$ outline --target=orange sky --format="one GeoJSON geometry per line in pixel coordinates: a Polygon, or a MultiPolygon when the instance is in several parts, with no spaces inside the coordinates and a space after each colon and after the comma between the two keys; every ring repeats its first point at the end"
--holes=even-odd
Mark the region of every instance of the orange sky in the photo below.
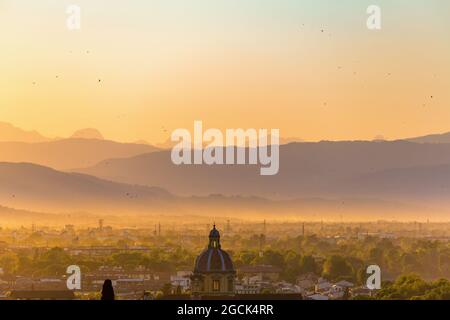
{"type": "Polygon", "coordinates": [[[194,120],[202,120],[205,127],[232,128],[279,128],[283,137],[298,137],[307,140],[334,139],[371,139],[377,135],[395,138],[450,131],[450,43],[448,39],[450,5],[441,1],[409,1],[404,7],[391,5],[389,1],[382,1],[383,27],[381,31],[369,31],[365,26],[367,1],[348,1],[338,6],[333,1],[319,0],[314,6],[307,1],[265,1],[263,6],[256,6],[256,1],[247,1],[241,6],[235,1],[204,1],[188,6],[179,1],[152,1],[151,5],[138,1],[125,7],[119,2],[79,0],[82,10],[82,30],[70,33],[65,27],[65,6],[72,2],[42,0],[37,4],[22,0],[0,1],[0,33],[2,41],[0,53],[0,119],[28,130],[35,129],[49,136],[67,136],[79,128],[96,127],[108,138],[123,141],[146,140],[153,143],[167,139],[171,130],[182,127],[192,128],[194,120]]]}

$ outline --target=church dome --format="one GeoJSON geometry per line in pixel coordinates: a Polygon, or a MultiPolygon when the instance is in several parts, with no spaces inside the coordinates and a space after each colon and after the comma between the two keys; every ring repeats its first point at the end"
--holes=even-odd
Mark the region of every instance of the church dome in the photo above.
{"type": "Polygon", "coordinates": [[[233,263],[228,253],[221,249],[220,240],[220,233],[214,226],[209,235],[209,243],[208,248],[201,253],[197,258],[195,264],[194,273],[213,273],[217,272],[221,273],[228,272],[234,272],[234,268],[233,263]]]}
{"type": "Polygon", "coordinates": [[[198,273],[221,272],[234,272],[234,267],[230,257],[229,257],[228,253],[220,249],[208,248],[200,254],[196,260],[194,272],[198,273]]]}

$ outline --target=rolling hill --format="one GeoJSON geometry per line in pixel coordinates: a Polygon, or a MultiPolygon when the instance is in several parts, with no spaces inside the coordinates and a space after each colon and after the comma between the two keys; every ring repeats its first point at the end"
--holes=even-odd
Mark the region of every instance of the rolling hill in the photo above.
{"type": "Polygon", "coordinates": [[[89,210],[98,209],[102,211],[109,210],[125,210],[130,207],[137,208],[144,208],[164,202],[173,197],[169,192],[159,188],[136,186],[112,182],[81,174],[60,172],[50,168],[27,163],[4,163],[0,164],[0,203],[9,207],[49,212],[64,210],[89,210]]]}
{"type": "Polygon", "coordinates": [[[342,218],[363,220],[386,219],[404,220],[426,216],[435,219],[448,215],[448,211],[430,207],[372,198],[301,198],[286,200],[273,200],[257,197],[215,195],[186,197],[175,196],[160,188],[140,186],[113,182],[82,174],[61,172],[49,168],[27,163],[0,163],[0,204],[4,207],[20,209],[0,210],[0,217],[13,222],[41,219],[52,220],[52,216],[38,212],[62,215],[60,222],[69,220],[73,223],[84,223],[76,219],[87,219],[85,214],[104,215],[114,216],[125,221],[134,214],[143,215],[155,214],[167,216],[174,215],[190,215],[214,217],[234,217],[256,219],[264,217],[275,219],[322,219],[337,220],[342,218]]]}
{"type": "Polygon", "coordinates": [[[399,197],[403,199],[440,196],[450,198],[450,190],[440,187],[443,178],[447,176],[445,165],[450,165],[450,144],[421,144],[404,141],[378,142],[355,141],[345,142],[293,143],[280,147],[280,170],[276,176],[259,176],[259,165],[221,165],[217,166],[197,165],[185,165],[177,166],[171,163],[170,151],[155,152],[128,158],[105,160],[93,167],[77,170],[79,172],[111,180],[125,183],[158,186],[180,195],[207,195],[213,193],[228,195],[250,195],[278,199],[313,197],[350,197],[355,196],[384,198],[388,199],[399,197]],[[427,193],[424,186],[426,180],[430,189],[427,193]],[[440,189],[439,195],[434,193],[440,189]],[[437,186],[431,188],[432,183],[437,186]],[[420,169],[429,167],[429,170],[420,169]]]}

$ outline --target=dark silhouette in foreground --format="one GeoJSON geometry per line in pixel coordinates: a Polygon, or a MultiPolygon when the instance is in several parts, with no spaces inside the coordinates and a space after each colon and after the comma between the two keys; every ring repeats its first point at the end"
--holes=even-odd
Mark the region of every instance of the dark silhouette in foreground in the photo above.
{"type": "Polygon", "coordinates": [[[115,296],[113,286],[112,287],[112,282],[110,279],[106,279],[108,280],[105,280],[102,289],[101,296],[101,300],[115,300],[115,296]]]}

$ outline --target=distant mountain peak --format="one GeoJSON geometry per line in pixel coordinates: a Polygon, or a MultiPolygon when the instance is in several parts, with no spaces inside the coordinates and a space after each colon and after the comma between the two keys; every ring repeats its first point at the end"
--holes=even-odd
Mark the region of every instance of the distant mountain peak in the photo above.
{"type": "Polygon", "coordinates": [[[377,142],[382,142],[386,141],[386,139],[383,135],[379,134],[380,135],[376,135],[373,139],[372,141],[377,142]]]}
{"type": "Polygon", "coordinates": [[[50,139],[43,136],[36,131],[27,131],[14,126],[12,124],[4,122],[0,122],[0,142],[25,142],[29,143],[42,142],[49,141],[50,139]]]}
{"type": "Polygon", "coordinates": [[[92,128],[86,128],[76,131],[71,137],[71,138],[82,139],[89,139],[104,140],[104,138],[102,134],[96,129],[92,128]]]}

